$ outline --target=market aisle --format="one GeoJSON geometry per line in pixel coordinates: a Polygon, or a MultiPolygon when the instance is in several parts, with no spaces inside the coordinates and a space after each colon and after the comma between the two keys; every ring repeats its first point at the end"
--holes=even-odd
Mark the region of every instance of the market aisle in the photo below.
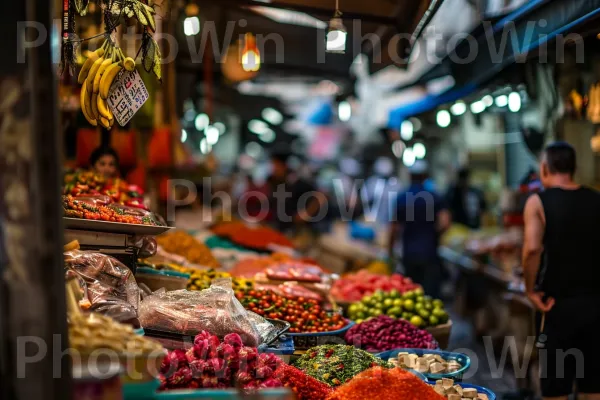
{"type": "MultiPolygon", "coordinates": [[[[473,327],[470,323],[451,311],[450,312],[453,324],[449,347],[450,352],[456,349],[469,349],[473,351],[479,361],[477,371],[467,382],[488,388],[492,391],[497,394],[499,400],[501,400],[505,394],[514,393],[517,386],[516,380],[512,369],[506,369],[500,378],[493,375],[489,363],[488,364],[485,348],[482,342],[477,340],[474,334],[473,327]]],[[[451,304],[447,309],[452,310],[451,304]]]]}

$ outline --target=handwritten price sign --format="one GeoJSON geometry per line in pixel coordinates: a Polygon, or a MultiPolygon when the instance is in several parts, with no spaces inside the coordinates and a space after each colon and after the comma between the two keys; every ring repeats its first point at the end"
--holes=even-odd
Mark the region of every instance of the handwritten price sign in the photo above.
{"type": "Polygon", "coordinates": [[[125,126],[149,98],[149,94],[137,70],[127,72],[124,68],[119,74],[115,82],[111,87],[108,98],[108,104],[110,109],[113,113],[120,126],[125,126]]]}

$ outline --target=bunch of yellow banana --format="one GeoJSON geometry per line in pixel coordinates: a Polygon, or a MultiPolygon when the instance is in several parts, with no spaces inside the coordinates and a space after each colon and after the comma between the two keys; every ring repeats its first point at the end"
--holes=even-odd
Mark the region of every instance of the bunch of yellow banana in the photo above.
{"type": "Polygon", "coordinates": [[[132,72],[135,68],[135,61],[129,57],[125,57],[121,49],[115,46],[109,41],[105,41],[102,47],[91,53],[83,65],[78,78],[78,82],[82,85],[80,98],[81,108],[84,115],[90,124],[94,126],[100,125],[107,129],[112,128],[114,121],[114,117],[108,106],[107,100],[110,89],[115,79],[123,68],[132,72]]]}

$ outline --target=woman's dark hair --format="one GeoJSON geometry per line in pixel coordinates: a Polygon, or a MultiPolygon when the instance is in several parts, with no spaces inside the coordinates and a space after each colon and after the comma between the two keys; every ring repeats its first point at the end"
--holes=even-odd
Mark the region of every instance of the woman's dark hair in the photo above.
{"type": "Polygon", "coordinates": [[[117,167],[119,166],[119,159],[118,155],[114,149],[110,147],[97,147],[91,154],[89,161],[91,166],[93,167],[100,158],[106,155],[110,155],[111,156],[115,159],[117,167]]]}
{"type": "Polygon", "coordinates": [[[546,162],[550,173],[555,174],[565,174],[574,175],[576,168],[576,153],[574,148],[570,144],[560,141],[559,142],[555,142],[549,145],[545,149],[546,162]]]}

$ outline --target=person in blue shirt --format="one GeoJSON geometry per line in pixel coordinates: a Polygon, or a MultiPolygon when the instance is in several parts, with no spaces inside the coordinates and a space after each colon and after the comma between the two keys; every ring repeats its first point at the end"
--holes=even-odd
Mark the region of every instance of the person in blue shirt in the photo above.
{"type": "Polygon", "coordinates": [[[428,178],[428,167],[425,161],[419,160],[410,168],[411,184],[407,191],[399,195],[397,200],[396,217],[392,222],[390,240],[390,257],[402,249],[402,263],[404,267],[406,276],[410,277],[414,282],[422,285],[425,292],[435,298],[439,298],[443,276],[442,264],[438,254],[439,237],[451,226],[451,215],[442,197],[427,188],[425,183],[428,178]]]}

